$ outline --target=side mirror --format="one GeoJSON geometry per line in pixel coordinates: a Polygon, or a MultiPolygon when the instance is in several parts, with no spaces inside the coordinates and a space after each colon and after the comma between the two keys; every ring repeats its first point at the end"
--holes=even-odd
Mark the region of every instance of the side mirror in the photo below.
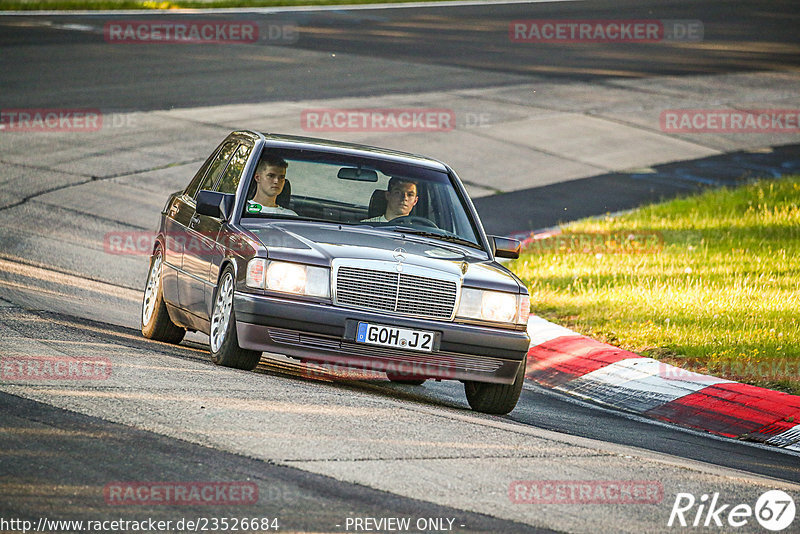
{"type": "Polygon", "coordinates": [[[519,240],[497,236],[489,236],[493,249],[494,255],[501,258],[518,259],[521,251],[521,243],[519,240]]]}
{"type": "Polygon", "coordinates": [[[235,194],[228,194],[206,190],[201,190],[198,194],[196,200],[196,211],[198,214],[227,220],[232,213],[235,200],[235,194]]]}

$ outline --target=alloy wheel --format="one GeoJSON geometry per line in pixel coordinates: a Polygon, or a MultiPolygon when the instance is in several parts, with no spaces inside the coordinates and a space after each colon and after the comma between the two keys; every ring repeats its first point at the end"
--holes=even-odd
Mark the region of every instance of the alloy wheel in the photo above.
{"type": "Polygon", "coordinates": [[[218,289],[211,321],[210,344],[213,352],[218,352],[225,340],[231,313],[233,298],[233,278],[230,272],[223,277],[218,289]]]}

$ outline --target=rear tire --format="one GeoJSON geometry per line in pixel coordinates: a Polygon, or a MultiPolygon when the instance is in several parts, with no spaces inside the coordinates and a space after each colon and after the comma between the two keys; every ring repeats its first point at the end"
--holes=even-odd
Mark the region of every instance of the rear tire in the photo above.
{"type": "Polygon", "coordinates": [[[523,360],[512,384],[498,384],[469,381],[464,382],[465,393],[470,407],[476,411],[489,414],[504,415],[512,411],[518,402],[524,380],[527,355],[523,360]]]}
{"type": "Polygon", "coordinates": [[[234,277],[232,268],[228,265],[223,272],[220,278],[215,292],[211,317],[210,338],[211,359],[215,364],[223,366],[246,370],[253,370],[259,363],[261,356],[261,352],[240,348],[238,342],[235,315],[233,307],[234,277]]]}
{"type": "Polygon", "coordinates": [[[151,258],[150,268],[142,302],[141,325],[141,331],[146,338],[173,344],[177,344],[184,338],[186,330],[174,324],[169,316],[164,300],[161,281],[162,277],[163,257],[162,251],[159,247],[151,258]]]}

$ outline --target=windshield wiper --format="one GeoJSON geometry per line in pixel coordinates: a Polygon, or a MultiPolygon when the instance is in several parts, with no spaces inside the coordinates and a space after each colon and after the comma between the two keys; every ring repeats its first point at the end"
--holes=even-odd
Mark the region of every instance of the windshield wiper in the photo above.
{"type": "Polygon", "coordinates": [[[422,230],[420,229],[403,226],[394,226],[393,228],[398,231],[421,236],[434,238],[479,249],[480,251],[481,247],[470,241],[448,233],[441,233],[422,230]]]}

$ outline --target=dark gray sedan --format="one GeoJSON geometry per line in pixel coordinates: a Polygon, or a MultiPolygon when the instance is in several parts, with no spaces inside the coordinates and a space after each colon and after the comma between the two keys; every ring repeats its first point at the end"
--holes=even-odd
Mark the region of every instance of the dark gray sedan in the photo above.
{"type": "Polygon", "coordinates": [[[315,139],[239,131],[231,133],[205,162],[185,189],[171,195],[163,209],[143,300],[142,331],[146,337],[177,344],[188,330],[209,334],[212,361],[220,365],[250,370],[257,366],[262,352],[279,353],[310,363],[382,372],[392,381],[420,384],[429,379],[462,380],[470,407],[481,412],[503,414],[515,408],[522,386],[529,338],[526,332],[530,297],[521,281],[496,261],[495,257],[515,258],[519,253],[519,242],[507,238],[487,236],[460,180],[448,165],[424,157],[372,147],[315,139]]]}

